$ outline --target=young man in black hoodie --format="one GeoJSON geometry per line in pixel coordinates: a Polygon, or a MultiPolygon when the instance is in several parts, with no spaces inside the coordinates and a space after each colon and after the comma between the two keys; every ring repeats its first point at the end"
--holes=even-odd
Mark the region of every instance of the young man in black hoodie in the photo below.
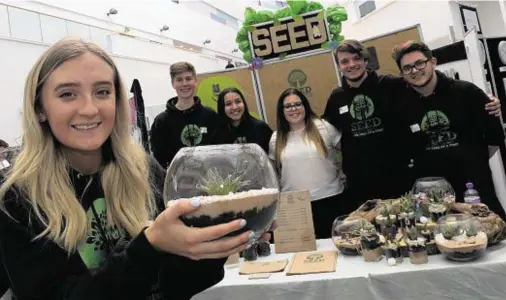
{"type": "Polygon", "coordinates": [[[499,119],[487,114],[482,107],[490,101],[488,96],[477,86],[469,82],[452,79],[435,70],[437,62],[428,46],[421,42],[409,41],[395,48],[393,54],[404,80],[410,85],[401,96],[405,99],[396,103],[396,116],[400,122],[399,128],[404,129],[406,143],[412,147],[412,155],[414,159],[414,170],[417,177],[432,176],[441,176],[446,178],[455,190],[457,200],[462,201],[467,182],[472,182],[480,194],[482,202],[499,215],[504,217],[505,213],[496,195],[489,163],[489,145],[501,146],[505,143],[504,131],[499,119]]]}
{"type": "Polygon", "coordinates": [[[158,115],[152,124],[150,141],[153,154],[157,161],[165,168],[169,166],[177,152],[184,147],[203,145],[207,145],[211,143],[211,138],[215,128],[217,114],[210,108],[203,106],[200,99],[195,95],[196,79],[196,72],[194,66],[187,62],[179,62],[171,65],[170,69],[170,73],[172,85],[178,96],[168,100],[166,106],[166,110],[158,115]]]}
{"type": "Polygon", "coordinates": [[[390,76],[379,75],[374,71],[367,68],[369,55],[365,47],[359,42],[355,40],[345,40],[336,49],[335,56],[339,69],[343,76],[342,87],[336,88],[329,97],[323,117],[342,132],[342,144],[343,170],[347,178],[347,189],[357,207],[367,200],[374,199],[396,197],[407,191],[410,183],[401,176],[401,165],[407,167],[407,163],[394,159],[394,148],[389,131],[389,111],[390,89],[392,85],[402,88],[402,79],[390,76]]]}
{"type": "MultiPolygon", "coordinates": [[[[393,103],[404,100],[401,94],[406,88],[406,84],[401,77],[386,75],[379,75],[374,71],[367,68],[369,55],[365,47],[357,40],[344,40],[335,51],[335,56],[339,69],[343,76],[343,82],[342,87],[336,88],[329,97],[323,117],[342,132],[342,144],[343,170],[347,178],[347,188],[352,200],[357,202],[357,207],[367,200],[373,199],[397,197],[410,190],[416,178],[412,175],[409,151],[405,151],[404,141],[399,136],[396,124],[396,112],[393,108],[393,103]]],[[[496,99],[486,105],[485,109],[495,113],[500,111],[500,102],[496,99]]]]}

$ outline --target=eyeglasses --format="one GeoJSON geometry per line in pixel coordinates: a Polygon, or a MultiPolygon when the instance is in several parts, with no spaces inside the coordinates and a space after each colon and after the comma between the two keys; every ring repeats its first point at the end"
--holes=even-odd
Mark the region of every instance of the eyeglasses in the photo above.
{"type": "Polygon", "coordinates": [[[285,111],[295,110],[300,108],[302,106],[302,102],[293,102],[295,103],[291,103],[283,104],[283,107],[285,111]]]}
{"type": "Polygon", "coordinates": [[[413,65],[406,65],[402,66],[401,70],[403,74],[407,75],[412,73],[413,68],[415,68],[417,70],[423,70],[427,65],[427,61],[428,63],[429,59],[425,60],[420,60],[416,61],[413,65]]]}

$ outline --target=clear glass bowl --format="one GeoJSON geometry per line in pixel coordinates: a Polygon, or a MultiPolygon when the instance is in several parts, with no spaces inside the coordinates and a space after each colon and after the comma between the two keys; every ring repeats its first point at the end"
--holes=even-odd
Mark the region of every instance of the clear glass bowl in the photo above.
{"type": "Polygon", "coordinates": [[[457,261],[469,261],[474,260],[484,255],[487,245],[487,236],[482,227],[478,219],[468,214],[450,214],[440,218],[434,233],[435,235],[435,241],[439,251],[449,259],[457,261]]]}
{"type": "Polygon", "coordinates": [[[348,215],[343,215],[335,219],[333,223],[331,236],[334,244],[341,253],[345,255],[360,255],[361,243],[361,229],[365,226],[370,228],[374,228],[374,225],[365,219],[359,218],[351,220],[348,220],[348,215]]]}
{"type": "Polygon", "coordinates": [[[429,217],[435,222],[447,213],[448,208],[451,203],[455,202],[455,191],[449,182],[444,177],[426,177],[417,179],[411,191],[412,196],[417,208],[417,214],[418,218],[422,216],[429,217]]]}
{"type": "Polygon", "coordinates": [[[191,214],[180,217],[187,226],[205,227],[223,223],[238,219],[245,219],[247,223],[244,228],[228,235],[233,236],[252,229],[255,233],[253,240],[257,239],[270,228],[278,209],[279,193],[279,185],[276,172],[273,166],[263,149],[256,144],[225,144],[182,148],[175,156],[167,171],[164,189],[164,198],[167,204],[171,205],[181,199],[199,198],[201,204],[198,210],[191,214]]]}
{"type": "Polygon", "coordinates": [[[451,202],[455,202],[455,192],[453,188],[449,182],[445,178],[441,177],[425,177],[417,179],[411,190],[411,195],[415,196],[418,199],[426,200],[434,202],[444,201],[451,202]]]}

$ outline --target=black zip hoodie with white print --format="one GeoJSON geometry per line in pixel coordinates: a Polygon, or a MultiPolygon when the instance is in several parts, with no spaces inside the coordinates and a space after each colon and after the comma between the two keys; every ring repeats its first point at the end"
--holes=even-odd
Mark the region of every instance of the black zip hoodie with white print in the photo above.
{"type": "MultiPolygon", "coordinates": [[[[158,299],[189,299],[194,295],[221,281],[224,275],[224,259],[195,261],[182,257],[157,251],[149,244],[143,231],[132,239],[120,228],[107,228],[107,215],[103,190],[100,179],[100,172],[92,175],[84,175],[74,170],[70,170],[69,175],[77,197],[87,214],[90,225],[90,230],[87,238],[75,252],[69,253],[47,238],[32,240],[42,229],[22,192],[12,189],[6,197],[5,205],[8,212],[15,220],[0,211],[0,278],[7,281],[5,285],[14,292],[16,299],[25,300],[43,299],[48,300],[77,300],[128,299],[135,300],[158,299]]],[[[157,203],[159,213],[164,209],[162,195],[165,172],[153,158],[151,162],[151,179],[156,187],[157,203]]]]}

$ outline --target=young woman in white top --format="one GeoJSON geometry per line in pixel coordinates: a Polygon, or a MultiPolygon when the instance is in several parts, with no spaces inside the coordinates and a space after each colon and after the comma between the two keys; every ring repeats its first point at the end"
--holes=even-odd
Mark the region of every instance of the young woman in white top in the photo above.
{"type": "Polygon", "coordinates": [[[337,153],[340,145],[341,133],[326,121],[318,118],[312,110],[306,97],[298,90],[291,88],[284,91],[279,98],[277,106],[277,131],[273,133],[270,141],[269,156],[274,162],[279,172],[282,191],[288,191],[309,190],[311,196],[313,217],[316,238],[329,238],[333,221],[338,215],[350,213],[348,201],[343,198],[344,182],[341,167],[337,160],[337,153]]]}

